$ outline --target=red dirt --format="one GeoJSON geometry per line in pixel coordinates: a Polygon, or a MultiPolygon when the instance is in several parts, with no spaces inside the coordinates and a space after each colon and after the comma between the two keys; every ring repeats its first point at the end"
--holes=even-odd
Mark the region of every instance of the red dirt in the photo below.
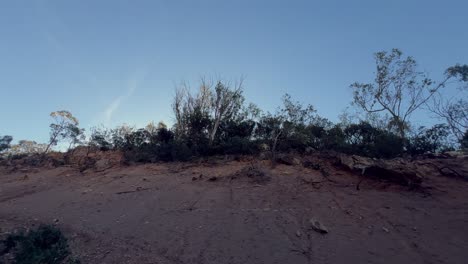
{"type": "Polygon", "coordinates": [[[0,233],[9,232],[16,228],[27,227],[41,223],[56,223],[70,240],[73,252],[85,263],[339,263],[466,263],[468,256],[468,181],[435,175],[426,175],[422,189],[415,190],[369,179],[361,183],[359,192],[355,187],[360,178],[343,171],[332,169],[328,180],[318,171],[297,166],[279,165],[273,170],[266,163],[258,165],[272,178],[260,184],[248,177],[230,177],[251,163],[231,161],[216,164],[178,163],[142,165],[112,168],[99,173],[87,171],[83,174],[77,169],[66,167],[51,169],[33,169],[11,172],[8,168],[0,167],[0,233]],[[311,229],[308,222],[312,217],[328,228],[329,233],[322,234],[311,229]]]}

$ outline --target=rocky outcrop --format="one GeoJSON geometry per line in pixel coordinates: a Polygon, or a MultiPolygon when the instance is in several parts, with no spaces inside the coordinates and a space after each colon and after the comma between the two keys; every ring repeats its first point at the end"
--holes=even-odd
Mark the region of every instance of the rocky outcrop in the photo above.
{"type": "Polygon", "coordinates": [[[278,163],[292,166],[295,165],[301,165],[301,160],[295,156],[291,154],[281,154],[279,155],[278,155],[277,159],[276,159],[278,163]]]}
{"type": "Polygon", "coordinates": [[[339,160],[341,166],[356,173],[366,177],[372,177],[390,181],[401,185],[414,187],[418,186],[422,183],[423,177],[418,173],[417,166],[414,164],[401,159],[383,160],[378,159],[374,159],[352,155],[341,155],[339,160]]]}

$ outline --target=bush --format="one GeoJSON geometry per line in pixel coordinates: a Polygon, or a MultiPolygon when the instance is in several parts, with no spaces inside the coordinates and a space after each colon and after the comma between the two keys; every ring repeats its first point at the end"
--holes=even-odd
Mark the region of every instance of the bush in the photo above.
{"type": "Polygon", "coordinates": [[[53,226],[47,225],[43,225],[34,230],[32,230],[27,233],[21,233],[8,236],[3,242],[3,252],[0,252],[3,255],[12,252],[14,256],[14,263],[21,264],[41,264],[45,263],[50,264],[57,264],[64,263],[64,261],[68,259],[68,263],[78,263],[77,259],[72,261],[69,257],[71,253],[68,244],[67,240],[61,232],[60,230],[53,226]]]}
{"type": "Polygon", "coordinates": [[[348,153],[371,157],[384,158],[392,158],[401,155],[404,151],[404,140],[398,136],[389,132],[372,127],[369,123],[362,122],[358,124],[351,124],[343,130],[344,134],[345,144],[341,150],[348,153]]]}
{"type": "Polygon", "coordinates": [[[254,142],[246,138],[236,136],[229,139],[224,142],[222,142],[219,148],[221,153],[219,154],[238,154],[245,155],[254,154],[259,152],[258,145],[254,142]]]}
{"type": "Polygon", "coordinates": [[[346,142],[345,136],[343,131],[340,126],[337,125],[332,128],[326,131],[325,135],[321,141],[320,145],[322,150],[332,150],[341,151],[345,148],[346,142]]]}
{"type": "Polygon", "coordinates": [[[1,152],[10,148],[12,146],[10,145],[14,137],[6,135],[8,136],[0,136],[0,152],[1,152]]]}
{"type": "Polygon", "coordinates": [[[102,128],[92,128],[91,131],[92,131],[89,143],[89,145],[97,147],[102,151],[106,151],[112,149],[112,145],[110,135],[110,131],[106,129],[102,128]]]}
{"type": "Polygon", "coordinates": [[[408,152],[412,155],[418,155],[426,153],[431,153],[442,152],[454,149],[449,143],[450,128],[446,125],[442,124],[438,124],[428,129],[424,127],[420,127],[417,132],[417,134],[410,138],[408,146],[408,152]]]}
{"type": "Polygon", "coordinates": [[[173,141],[170,146],[171,146],[171,153],[172,161],[186,161],[190,160],[193,156],[193,150],[188,147],[186,143],[178,141],[173,141]]]}

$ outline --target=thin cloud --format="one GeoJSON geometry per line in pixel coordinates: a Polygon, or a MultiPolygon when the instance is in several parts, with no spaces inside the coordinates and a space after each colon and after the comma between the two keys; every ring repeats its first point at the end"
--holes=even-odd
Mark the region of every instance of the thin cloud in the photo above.
{"type": "Polygon", "coordinates": [[[112,117],[115,112],[120,106],[121,103],[124,98],[125,97],[121,96],[112,101],[110,105],[105,109],[104,114],[104,123],[105,125],[109,125],[112,119],[112,117]]]}
{"type": "Polygon", "coordinates": [[[104,111],[103,114],[104,116],[103,121],[104,125],[109,126],[111,123],[114,114],[120,107],[125,100],[133,95],[137,89],[139,83],[143,80],[146,73],[145,71],[140,71],[136,72],[129,78],[127,86],[127,92],[124,94],[115,98],[107,107],[104,111]]]}

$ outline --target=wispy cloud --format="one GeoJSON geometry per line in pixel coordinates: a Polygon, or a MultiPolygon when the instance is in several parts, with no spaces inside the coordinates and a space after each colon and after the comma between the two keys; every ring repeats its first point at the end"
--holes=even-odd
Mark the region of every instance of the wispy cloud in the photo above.
{"type": "Polygon", "coordinates": [[[137,71],[128,79],[127,86],[127,91],[126,93],[115,98],[112,101],[106,108],[103,113],[103,121],[104,125],[108,126],[111,124],[112,120],[114,114],[125,101],[125,100],[133,95],[137,89],[137,88],[139,84],[144,78],[146,74],[146,71],[137,71]]]}
{"type": "Polygon", "coordinates": [[[108,126],[110,123],[112,119],[112,117],[115,112],[120,106],[121,103],[124,98],[125,97],[121,96],[112,101],[105,110],[104,113],[104,124],[108,126]]]}

